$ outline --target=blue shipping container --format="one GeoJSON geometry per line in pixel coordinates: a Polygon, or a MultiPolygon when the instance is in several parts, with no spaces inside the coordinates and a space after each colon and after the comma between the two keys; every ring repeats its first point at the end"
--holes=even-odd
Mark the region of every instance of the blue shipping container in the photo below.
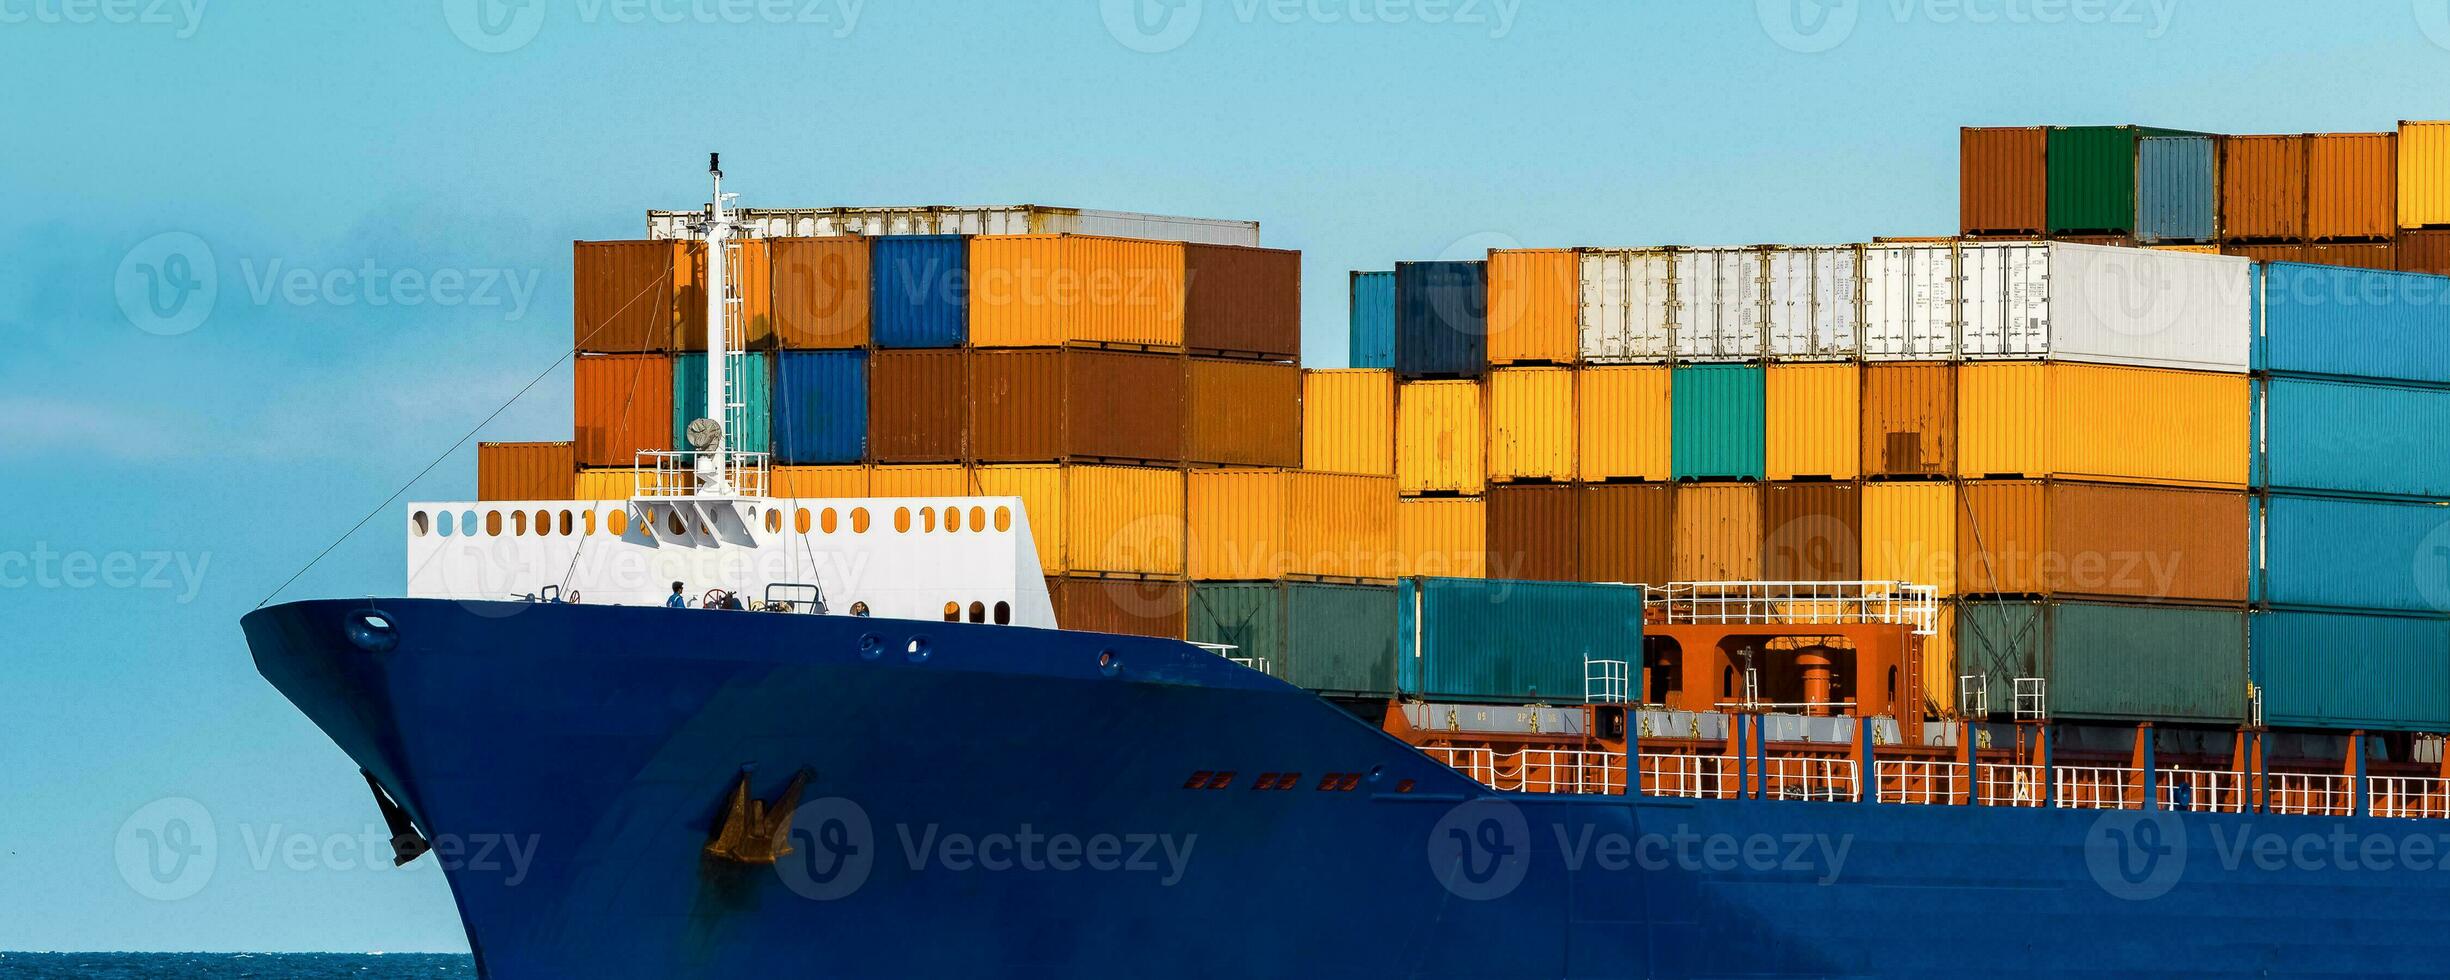
{"type": "Polygon", "coordinates": [[[2441,732],[2450,728],[2450,620],[2368,615],[2286,611],[2256,613],[2251,624],[2254,674],[2261,693],[2265,722],[2277,726],[2441,732]]]}
{"type": "Polygon", "coordinates": [[[1485,262],[1398,262],[1396,273],[1394,368],[1401,377],[1481,377],[1487,370],[1487,295],[1485,262]]]}
{"type": "MultiPolygon", "coordinates": [[[[731,387],[730,398],[744,404],[744,425],[727,434],[727,444],[733,451],[770,452],[773,383],[770,354],[751,353],[734,362],[726,383],[731,387]]],[[[676,358],[673,378],[673,447],[684,449],[689,447],[685,428],[698,418],[711,418],[706,402],[707,374],[704,353],[682,353],[676,358]]]]}
{"type": "Polygon", "coordinates": [[[2261,264],[2257,292],[2261,323],[2258,332],[2256,366],[2271,372],[2450,384],[2450,277],[2291,263],[2261,264]]]}
{"type": "Polygon", "coordinates": [[[1395,332],[1395,274],[1391,272],[1354,272],[1350,276],[1348,366],[1355,368],[1390,369],[1394,368],[1395,332]]]}
{"type": "Polygon", "coordinates": [[[2450,454],[2440,450],[2443,433],[2450,433],[2450,390],[2366,383],[2277,377],[2258,382],[2258,481],[2271,488],[2430,498],[2450,498],[2450,454]]]}
{"type": "Polygon", "coordinates": [[[1671,374],[1671,471],[1675,479],[1762,479],[1765,471],[1766,375],[1762,367],[1735,365],[1677,366],[1671,374]]]}
{"type": "Polygon", "coordinates": [[[2142,138],[2138,143],[2136,236],[2143,242],[2209,242],[2217,236],[2217,150],[2210,136],[2182,135],[2161,135],[2142,138]]]}
{"type": "Polygon", "coordinates": [[[1403,692],[1436,701],[1578,703],[1585,697],[1588,661],[1619,661],[1627,665],[1632,698],[1639,701],[1645,590],[1637,586],[1447,578],[1413,578],[1400,581],[1397,590],[1398,683],[1403,692]]]}
{"type": "Polygon", "coordinates": [[[866,450],[868,391],[867,353],[859,350],[783,352],[777,362],[773,444],[776,463],[787,465],[823,465],[861,462],[866,450]]]}
{"type": "Polygon", "coordinates": [[[2284,607],[2315,607],[2437,614],[2450,612],[2450,505],[2382,500],[2270,493],[2258,503],[2260,529],[2252,540],[2256,552],[2254,593],[2260,603],[2284,607]]]}
{"type": "Polygon", "coordinates": [[[872,340],[880,348],[956,348],[966,344],[968,289],[967,237],[958,235],[880,236],[871,241],[870,308],[872,340]]]}

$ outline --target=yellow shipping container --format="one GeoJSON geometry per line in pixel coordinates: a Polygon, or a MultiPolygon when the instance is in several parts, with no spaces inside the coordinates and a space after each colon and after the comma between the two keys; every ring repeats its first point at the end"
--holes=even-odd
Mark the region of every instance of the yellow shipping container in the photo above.
{"type": "Polygon", "coordinates": [[[1190,528],[1189,574],[1194,579],[1218,581],[1265,581],[1292,578],[1384,579],[1394,577],[1396,495],[1393,478],[1273,469],[1194,470],[1188,477],[1190,528]]]}
{"type": "Polygon", "coordinates": [[[1860,464],[1862,378],[1859,364],[1774,364],[1766,369],[1766,463],[1768,480],[1790,480],[1805,477],[1851,480],[1858,476],[1860,464]]]}
{"type": "Polygon", "coordinates": [[[2220,246],[2214,245],[2177,244],[2179,245],[2160,245],[2146,246],[2151,250],[2200,254],[2221,254],[2220,246]]]}
{"type": "Polygon", "coordinates": [[[1399,500],[1396,505],[1396,574],[1400,576],[1429,576],[1471,578],[1486,578],[1486,533],[1484,500],[1476,498],[1412,498],[1399,500]]]}
{"type": "Polygon", "coordinates": [[[1957,589],[1956,572],[1957,493],[1953,482],[1867,482],[1862,489],[1861,557],[1865,579],[1934,586],[1942,596],[1953,595],[1957,589]]]}
{"type": "Polygon", "coordinates": [[[1539,362],[1562,365],[1575,363],[1579,350],[1579,256],[1571,249],[1491,250],[1488,259],[1487,355],[1492,364],[1539,362]]]}
{"type": "Polygon", "coordinates": [[[635,493],[638,481],[636,469],[624,468],[583,469],[578,472],[575,487],[575,499],[587,501],[625,501],[631,499],[635,493]]]}
{"type": "Polygon", "coordinates": [[[1394,473],[1393,459],[1395,394],[1396,383],[1392,371],[1376,368],[1303,371],[1303,467],[1310,471],[1390,476],[1394,473]]]}
{"type": "Polygon", "coordinates": [[[869,472],[864,466],[846,465],[842,466],[791,466],[777,467],[772,470],[770,495],[779,498],[809,499],[863,498],[870,496],[869,472]]]}
{"type": "Polygon", "coordinates": [[[1487,380],[1488,426],[1487,468],[1491,481],[1540,480],[1571,482],[1576,475],[1575,371],[1562,367],[1527,367],[1492,369],[1487,380]]]}
{"type": "Polygon", "coordinates": [[[1410,381],[1398,385],[1395,461],[1400,492],[1408,495],[1434,492],[1479,493],[1485,482],[1482,389],[1478,381],[1410,381]]]}
{"type": "Polygon", "coordinates": [[[1761,484],[1754,483],[1696,484],[1679,485],[1674,503],[1674,526],[1671,576],[1676,581],[1745,581],[1761,579],[1763,524],[1761,484]]]}
{"type": "Polygon", "coordinates": [[[2250,383],[2245,375],[2065,363],[1965,364],[1959,374],[1958,475],[1967,478],[2062,476],[2097,480],[2209,486],[2243,486],[2249,477],[2250,383]]]}
{"type": "Polygon", "coordinates": [[[975,495],[977,491],[968,471],[964,466],[951,464],[931,464],[927,465],[877,465],[870,470],[868,495],[875,497],[950,497],[975,495]]]}
{"type": "Polygon", "coordinates": [[[1611,480],[1665,481],[1671,478],[1671,369],[1664,366],[1614,366],[1588,368],[1579,372],[1576,395],[1578,430],[1578,478],[1591,482],[1611,480]]]}
{"type": "Polygon", "coordinates": [[[969,244],[969,307],[971,344],[981,347],[1043,347],[1077,342],[1179,348],[1183,343],[1184,252],[1182,244],[1075,235],[1025,235],[1021,236],[976,236],[969,244]]]}
{"type": "Polygon", "coordinates": [[[1118,574],[1178,577],[1184,575],[1186,530],[1184,474],[1178,470],[1092,465],[1024,464],[977,466],[975,478],[978,495],[1021,497],[1042,566],[1046,574],[1118,574]]]}
{"type": "Polygon", "coordinates": [[[2398,225],[2404,229],[2450,226],[2450,121],[2402,121],[2400,125],[2398,142],[2398,225]]]}

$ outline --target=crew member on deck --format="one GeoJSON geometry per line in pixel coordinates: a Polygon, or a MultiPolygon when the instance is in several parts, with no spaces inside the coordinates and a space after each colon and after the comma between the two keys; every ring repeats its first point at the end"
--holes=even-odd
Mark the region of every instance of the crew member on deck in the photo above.
{"type": "Polygon", "coordinates": [[[674,581],[671,587],[671,593],[664,605],[668,608],[687,608],[688,603],[683,593],[684,586],[682,582],[674,581]]]}

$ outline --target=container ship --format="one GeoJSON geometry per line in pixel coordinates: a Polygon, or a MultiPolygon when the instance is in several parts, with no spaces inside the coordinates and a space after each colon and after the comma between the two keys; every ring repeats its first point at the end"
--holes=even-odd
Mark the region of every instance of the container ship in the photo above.
{"type": "Polygon", "coordinates": [[[1301,366],[1301,254],[1261,246],[1257,223],[1044,207],[736,208],[721,183],[702,210],[649,212],[647,239],[574,244],[574,438],[479,447],[478,500],[408,505],[406,587],[396,595],[270,605],[242,621],[259,670],[359,763],[399,860],[441,863],[484,976],[1046,976],[1596,977],[2028,975],[2439,975],[2450,954],[2450,463],[2450,280],[2418,270],[2450,227],[2450,123],[2404,123],[2394,133],[2259,137],[2111,126],[1965,130],[1960,234],[1809,246],[1623,245],[1498,251],[1350,276],[1350,367],[1301,366]]]}

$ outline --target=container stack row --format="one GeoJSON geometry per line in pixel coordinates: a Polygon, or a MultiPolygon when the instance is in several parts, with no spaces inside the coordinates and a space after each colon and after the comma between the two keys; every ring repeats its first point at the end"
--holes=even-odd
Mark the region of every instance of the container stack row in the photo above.
{"type": "Polygon", "coordinates": [[[1970,127],[1960,131],[1960,230],[1965,236],[2056,239],[2223,253],[2257,259],[2450,274],[2450,122],[2406,121],[2390,132],[2253,135],[2218,135],[2132,126],[1970,127]]]}

